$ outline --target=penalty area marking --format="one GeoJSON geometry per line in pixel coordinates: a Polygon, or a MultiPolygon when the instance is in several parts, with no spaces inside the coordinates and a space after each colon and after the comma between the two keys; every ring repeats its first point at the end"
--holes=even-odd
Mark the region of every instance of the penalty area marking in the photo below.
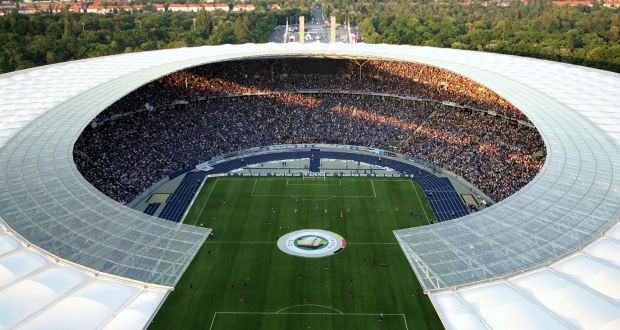
{"type": "Polygon", "coordinates": [[[212,330],[215,323],[216,318],[218,314],[241,315],[319,315],[342,316],[373,316],[380,317],[382,314],[384,317],[389,316],[397,316],[402,317],[405,326],[405,330],[409,330],[406,315],[402,313],[344,313],[336,309],[329,307],[321,305],[309,304],[311,305],[296,305],[287,307],[279,311],[275,312],[240,312],[234,311],[228,312],[220,311],[214,313],[209,329],[212,330]],[[322,313],[316,312],[281,312],[284,310],[294,307],[298,307],[301,306],[311,306],[318,307],[316,306],[324,307],[330,309],[335,311],[322,313]]]}
{"type": "MultiPolygon", "coordinates": [[[[218,177],[218,179],[223,180],[248,180],[246,181],[255,180],[267,181],[271,180],[274,181],[295,180],[304,180],[297,176],[287,176],[273,177],[260,176],[258,180],[256,176],[252,177],[248,176],[245,177],[241,176],[226,176],[222,177],[218,177]]],[[[406,179],[391,178],[387,177],[383,179],[375,177],[372,181],[379,182],[409,182],[412,180],[406,179]]],[[[363,181],[368,179],[368,177],[353,177],[355,176],[347,177],[342,177],[345,181],[351,179],[363,181]]],[[[327,181],[334,181],[337,177],[327,177],[327,181]]],[[[310,181],[309,179],[305,181],[310,181]]]]}
{"type": "MultiPolygon", "coordinates": [[[[430,219],[416,187],[412,180],[394,179],[385,179],[371,180],[371,186],[373,191],[373,195],[360,195],[356,196],[350,195],[341,195],[343,196],[331,195],[327,196],[323,195],[316,195],[318,196],[308,195],[282,194],[255,194],[255,190],[257,185],[258,179],[254,178],[254,182],[251,194],[251,197],[288,197],[293,198],[302,197],[304,201],[322,201],[337,198],[376,198],[377,196],[374,181],[381,182],[410,182],[411,185],[418,199],[419,204],[423,211],[428,224],[431,224],[430,219]]],[[[220,178],[216,178],[216,181],[212,187],[197,219],[198,220],[203,212],[206,205],[219,179],[220,178]]],[[[288,186],[290,178],[261,178],[261,180],[286,180],[288,186]]],[[[245,178],[234,178],[237,180],[245,178]]],[[[252,178],[247,178],[247,180],[252,180],[252,178]]],[[[301,186],[306,184],[297,184],[301,186]]],[[[290,185],[296,185],[295,183],[290,185]]],[[[316,185],[322,185],[321,183],[316,185]]]]}
{"type": "MultiPolygon", "coordinates": [[[[326,200],[337,198],[376,198],[377,196],[376,190],[374,184],[374,180],[370,180],[372,189],[373,191],[373,195],[310,195],[288,194],[256,194],[255,192],[258,180],[259,179],[254,179],[254,183],[251,194],[251,197],[289,197],[294,198],[301,197],[307,200],[311,200],[315,201],[326,200]]],[[[287,186],[299,186],[314,185],[327,186],[331,184],[289,184],[290,179],[286,179],[287,186]]],[[[381,181],[408,181],[406,180],[378,180],[381,181]]],[[[339,186],[343,185],[339,179],[339,186]]],[[[337,186],[334,183],[333,186],[337,186]]]]}
{"type": "MultiPolygon", "coordinates": [[[[208,240],[203,244],[277,244],[277,241],[216,241],[208,240]]],[[[397,242],[351,242],[347,241],[347,245],[399,245],[399,243],[397,242]]]]}
{"type": "Polygon", "coordinates": [[[328,195],[330,196],[322,195],[305,195],[285,194],[254,194],[250,197],[289,197],[293,198],[300,197],[304,198],[306,201],[311,199],[316,200],[324,200],[336,198],[376,198],[376,196],[370,195],[365,196],[365,195],[356,196],[346,195],[340,195],[342,196],[334,195],[328,195]],[[314,198],[319,198],[321,199],[312,199],[314,198]]]}
{"type": "Polygon", "coordinates": [[[275,314],[279,314],[284,311],[291,308],[307,306],[322,307],[327,309],[332,310],[338,313],[339,314],[343,315],[345,314],[341,311],[332,307],[318,304],[298,304],[300,305],[295,305],[289,306],[279,310],[280,311],[275,312],[275,314]]]}
{"type": "Polygon", "coordinates": [[[299,181],[303,182],[306,181],[310,182],[316,180],[307,180],[291,179],[287,179],[286,181],[286,185],[289,186],[342,186],[342,181],[338,179],[338,184],[333,184],[329,182],[334,180],[325,181],[327,180],[321,180],[325,182],[321,183],[291,183],[291,181],[296,182],[294,181],[299,181]]]}

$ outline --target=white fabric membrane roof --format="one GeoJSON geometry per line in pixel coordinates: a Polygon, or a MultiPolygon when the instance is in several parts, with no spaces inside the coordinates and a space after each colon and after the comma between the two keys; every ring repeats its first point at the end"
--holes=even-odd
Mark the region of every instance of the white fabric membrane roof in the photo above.
{"type": "Polygon", "coordinates": [[[72,159],[72,146],[83,128],[104,108],[139,86],[168,73],[199,64],[246,57],[299,56],[364,57],[412,61],[437,66],[462,74],[487,86],[522,110],[539,129],[547,148],[546,164],[534,180],[519,192],[492,207],[466,217],[428,226],[400,230],[394,232],[423,287],[428,291],[445,326],[452,328],[620,328],[620,224],[620,75],[582,67],[518,57],[458,50],[389,45],[301,44],[290,43],[187,48],[111,56],[36,68],[0,76],[0,219],[10,230],[0,233],[0,303],[0,321],[0,329],[13,327],[112,328],[143,328],[166,295],[166,289],[141,284],[150,283],[174,286],[208,234],[208,230],[169,224],[117,204],[96,190],[78,174],[72,159]],[[41,303],[28,305],[34,298],[41,303]]]}
{"type": "Polygon", "coordinates": [[[52,259],[36,250],[24,245],[13,236],[0,227],[0,329],[20,328],[25,329],[88,329],[95,328],[118,329],[138,329],[146,326],[169,292],[167,287],[146,286],[103,275],[97,275],[93,272],[78,268],[70,264],[52,259]]]}

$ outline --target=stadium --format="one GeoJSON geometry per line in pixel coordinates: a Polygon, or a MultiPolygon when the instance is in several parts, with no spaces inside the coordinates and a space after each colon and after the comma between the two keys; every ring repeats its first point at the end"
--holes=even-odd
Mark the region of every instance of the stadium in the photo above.
{"type": "Polygon", "coordinates": [[[184,48],[101,57],[19,71],[0,76],[0,227],[0,324],[2,328],[141,328],[278,329],[301,328],[418,329],[439,328],[462,329],[555,328],[614,329],[620,327],[620,135],[620,75],[566,64],[505,55],[440,48],[361,44],[275,44],[271,43],[184,48]]]}

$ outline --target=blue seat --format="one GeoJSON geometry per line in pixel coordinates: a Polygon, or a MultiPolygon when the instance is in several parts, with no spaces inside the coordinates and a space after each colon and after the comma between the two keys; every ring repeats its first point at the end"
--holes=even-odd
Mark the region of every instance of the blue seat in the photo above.
{"type": "Polygon", "coordinates": [[[161,204],[159,203],[150,203],[146,208],[144,211],[144,213],[150,215],[154,215],[154,214],[157,210],[161,204]]]}
{"type": "Polygon", "coordinates": [[[256,155],[224,161],[214,165],[212,169],[206,172],[188,173],[164,207],[159,217],[178,222],[182,217],[205,176],[209,174],[221,174],[250,165],[279,160],[311,158],[310,167],[311,172],[315,161],[316,171],[318,172],[321,158],[357,161],[380,166],[391,168],[403,174],[414,175],[415,180],[420,184],[437,220],[444,221],[470,214],[461,197],[456,191],[448,178],[440,177],[413,165],[395,160],[373,155],[348,153],[333,151],[322,151],[318,149],[313,149],[309,151],[287,151],[256,155]]]}
{"type": "Polygon", "coordinates": [[[161,218],[176,222],[180,221],[205,177],[207,173],[203,172],[195,172],[193,173],[188,173],[183,179],[177,188],[169,198],[167,202],[159,216],[161,218]]]}

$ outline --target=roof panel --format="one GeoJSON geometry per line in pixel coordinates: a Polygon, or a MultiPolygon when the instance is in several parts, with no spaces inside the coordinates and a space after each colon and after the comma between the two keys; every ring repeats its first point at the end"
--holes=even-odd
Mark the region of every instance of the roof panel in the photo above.
{"type": "Polygon", "coordinates": [[[620,309],[617,304],[591,292],[582,286],[576,285],[568,279],[549,270],[543,270],[510,280],[528,292],[532,296],[554,313],[561,317],[568,322],[574,327],[588,329],[600,329],[612,324],[620,320],[620,309]]]}
{"type": "Polygon", "coordinates": [[[535,302],[531,300],[506,283],[495,283],[491,285],[463,290],[458,293],[468,305],[472,307],[472,312],[477,314],[481,318],[491,327],[495,329],[539,329],[543,330],[552,329],[560,329],[565,327],[560,321],[553,316],[539,309],[535,302]]]}
{"type": "MultiPolygon", "coordinates": [[[[522,110],[540,131],[547,146],[546,163],[537,177],[518,193],[486,210],[455,221],[399,231],[396,236],[423,285],[431,290],[502,278],[526,270],[541,267],[581,249],[614,225],[620,216],[620,166],[619,153],[620,132],[601,117],[617,118],[620,113],[619,105],[620,75],[612,73],[553,62],[478,52],[420,47],[377,45],[265,44],[190,48],[120,55],[74,62],[8,74],[0,76],[0,207],[1,217],[24,238],[60,257],[70,259],[97,270],[163,284],[174,284],[208,232],[186,227],[175,227],[120,206],[98,192],[79,175],[71,159],[71,148],[80,131],[99,112],[124,94],[159,76],[190,66],[218,60],[251,56],[287,55],[380,57],[414,61],[442,67],[464,75],[486,85],[522,110]],[[149,254],[132,255],[129,251],[146,251],[151,245],[144,240],[128,246],[123,233],[130,228],[138,228],[188,249],[161,261],[177,265],[171,274],[160,267],[153,272],[149,254]],[[95,242],[115,242],[103,257],[78,249],[85,241],[85,233],[97,233],[95,242]],[[74,235],[64,235],[60,242],[53,228],[60,220],[74,235]],[[87,231],[77,217],[104,232],[87,231]]],[[[597,241],[584,252],[614,266],[619,266],[620,245],[615,237],[597,241]]]]}

